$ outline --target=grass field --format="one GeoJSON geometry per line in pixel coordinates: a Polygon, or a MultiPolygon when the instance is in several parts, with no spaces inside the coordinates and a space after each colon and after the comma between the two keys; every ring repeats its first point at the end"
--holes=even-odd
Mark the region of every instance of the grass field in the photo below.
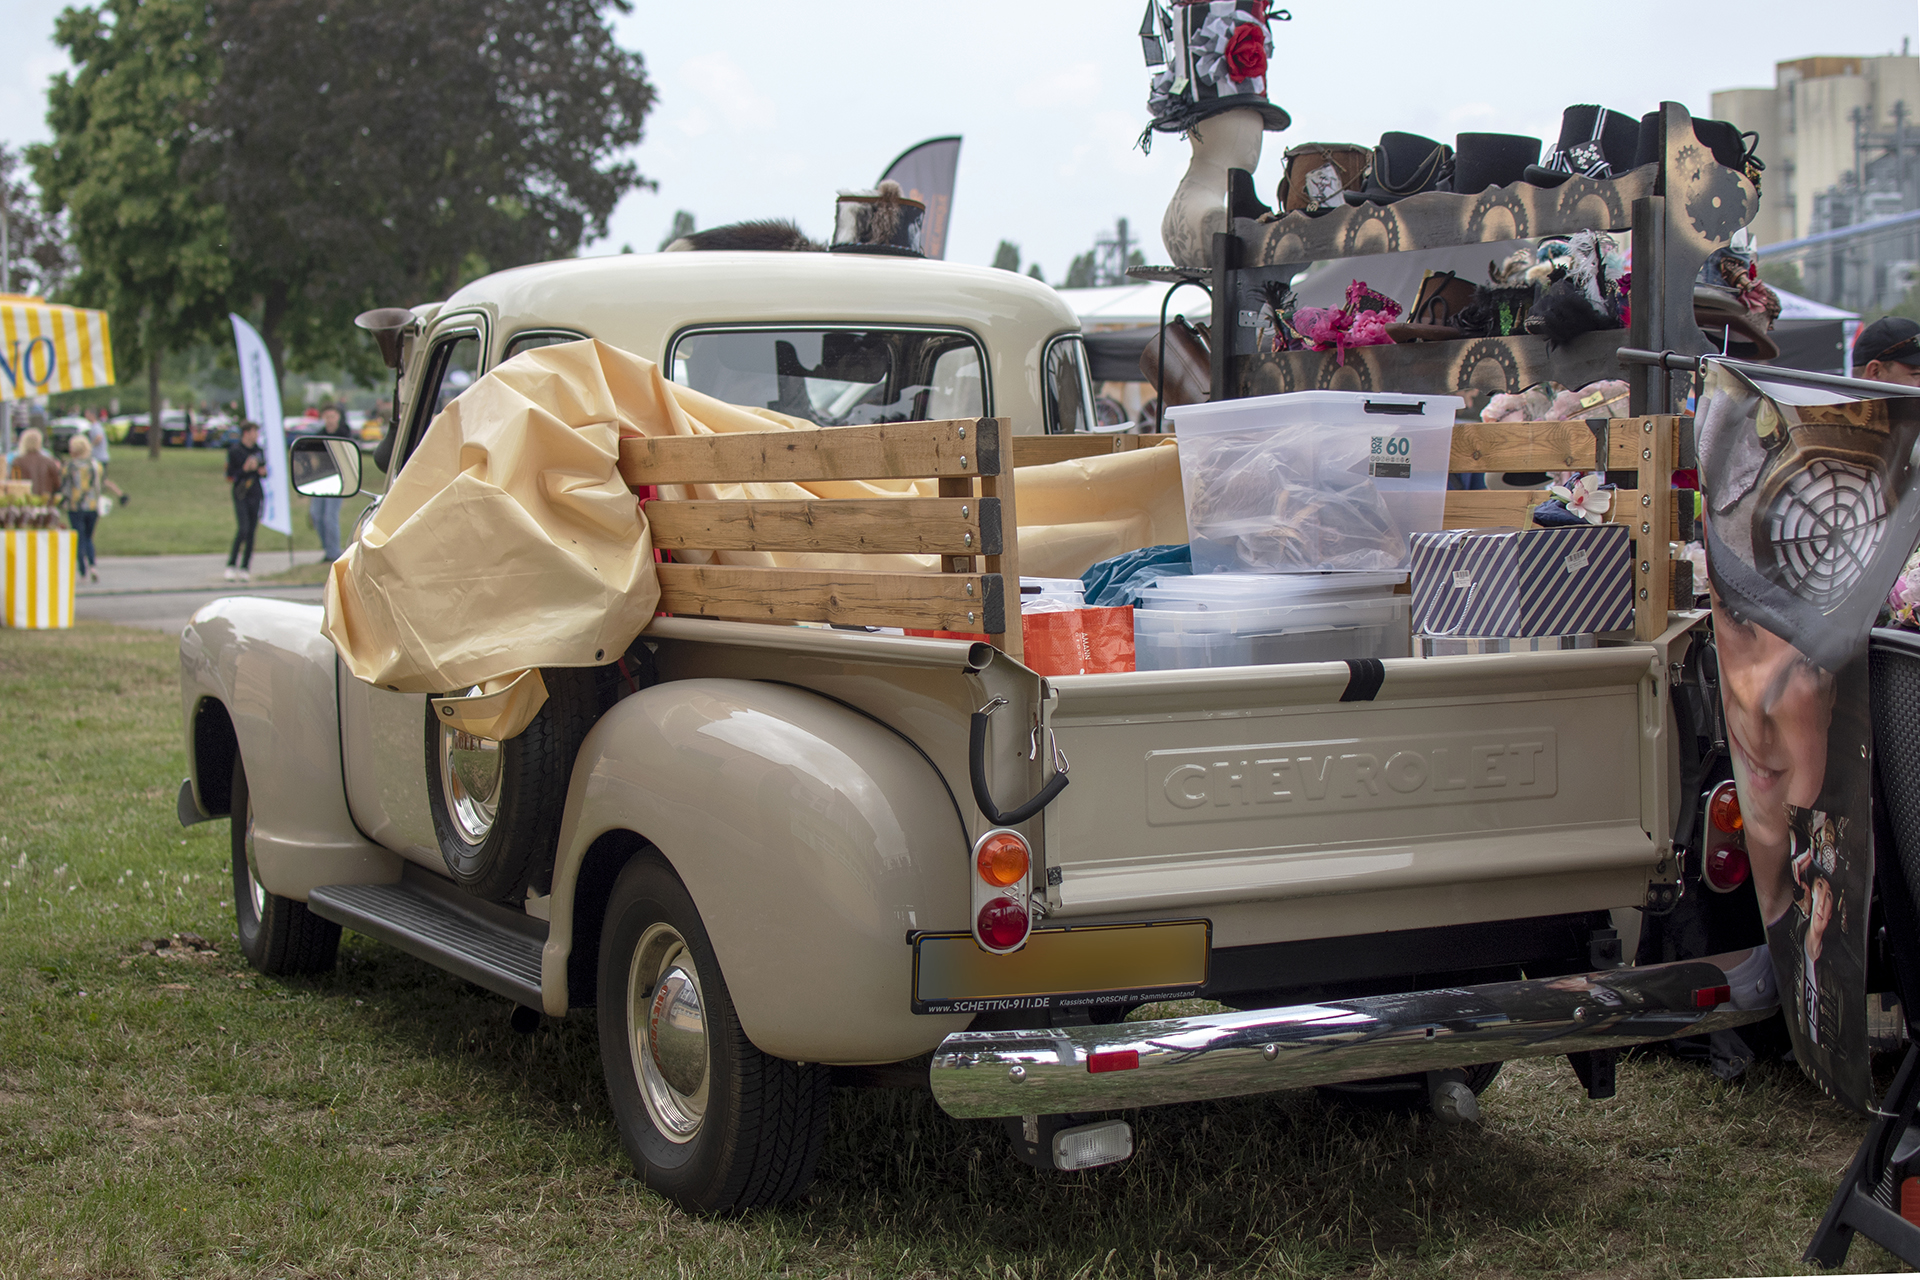
{"type": "MultiPolygon", "coordinates": [[[[0,1277],[747,1277],[980,1277],[984,1280],[1188,1276],[1742,1276],[1804,1273],[1798,1258],[1864,1124],[1826,1101],[1791,1067],[1759,1067],[1738,1087],[1662,1057],[1623,1062],[1617,1099],[1590,1103],[1561,1060],[1510,1065],[1483,1099],[1484,1124],[1464,1129],[1331,1107],[1310,1091],[1136,1114],[1137,1157],[1111,1170],[1052,1176],[1018,1166],[991,1125],[953,1121],[915,1093],[843,1092],[819,1179],[805,1203],[724,1222],[692,1219],[637,1186],[621,1154],[601,1089],[592,1016],[577,1015],[525,1038],[508,1029],[508,1005],[391,949],[348,934],[337,972],[315,981],[272,981],[249,972],[233,941],[226,822],[177,828],[172,795],[183,773],[174,642],[144,632],[86,625],[67,633],[0,632],[0,1190],[0,1277]],[[198,933],[213,949],[143,950],[142,942],[198,933]]],[[[1857,1241],[1851,1270],[1891,1269],[1888,1255],[1857,1241]]]]}
{"type": "MultiPolygon", "coordinates": [[[[133,497],[97,527],[96,548],[100,555],[135,555],[228,552],[235,527],[230,491],[224,479],[225,452],[217,449],[163,449],[158,459],[150,459],[144,450],[124,447],[114,449],[108,477],[133,497]]],[[[307,520],[308,500],[295,494],[291,503],[294,548],[317,551],[321,544],[307,520]]],[[[256,554],[285,550],[285,536],[262,528],[257,533],[256,554]]],[[[364,495],[347,500],[341,518],[343,537],[350,536],[353,522],[368,499],[364,495]]],[[[384,480],[368,458],[363,473],[370,489],[377,489],[384,480]]]]}

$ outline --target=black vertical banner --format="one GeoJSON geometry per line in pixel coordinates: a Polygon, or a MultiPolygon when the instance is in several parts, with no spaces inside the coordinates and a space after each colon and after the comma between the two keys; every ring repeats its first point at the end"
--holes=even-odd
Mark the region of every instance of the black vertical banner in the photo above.
{"type": "Polygon", "coordinates": [[[892,180],[899,183],[905,195],[924,204],[926,208],[924,246],[927,257],[943,260],[955,185],[961,136],[930,139],[901,154],[881,176],[880,181],[892,180]]]}
{"type": "Polygon", "coordinates": [[[1791,372],[1712,361],[1696,418],[1721,695],[1750,861],[1780,994],[1798,1062],[1834,1098],[1862,1112],[1872,1105],[1866,1018],[1867,928],[1873,880],[1871,749],[1866,652],[1870,627],[1920,533],[1920,489],[1915,486],[1915,444],[1920,441],[1920,397],[1887,398],[1882,384],[1816,385],[1795,382],[1791,372]]]}

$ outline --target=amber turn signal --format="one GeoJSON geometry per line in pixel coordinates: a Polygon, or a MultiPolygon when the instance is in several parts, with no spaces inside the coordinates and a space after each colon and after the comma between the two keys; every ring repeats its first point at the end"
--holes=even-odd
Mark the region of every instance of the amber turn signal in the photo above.
{"type": "Polygon", "coordinates": [[[982,880],[991,885],[1003,888],[1017,884],[1027,876],[1030,864],[1030,855],[1026,843],[1017,834],[1010,832],[996,832],[981,841],[976,856],[976,868],[982,880]]]}
{"type": "Polygon", "coordinates": [[[1709,803],[1709,819],[1714,829],[1729,835],[1740,833],[1743,829],[1744,824],[1736,788],[1732,782],[1723,782],[1713,793],[1709,803]]]}

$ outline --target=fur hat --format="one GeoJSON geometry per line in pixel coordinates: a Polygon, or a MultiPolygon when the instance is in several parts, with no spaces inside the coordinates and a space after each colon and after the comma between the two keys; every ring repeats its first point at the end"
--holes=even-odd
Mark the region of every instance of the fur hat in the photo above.
{"type": "Polygon", "coordinates": [[[853,252],[900,256],[924,257],[924,203],[905,196],[898,182],[890,180],[881,183],[877,191],[868,193],[841,193],[836,204],[836,224],[830,250],[837,252],[853,252]]]}
{"type": "Polygon", "coordinates": [[[1268,71],[1273,45],[1269,22],[1291,17],[1283,10],[1270,13],[1266,0],[1176,0],[1170,10],[1158,0],[1149,0],[1139,33],[1148,68],[1159,68],[1151,80],[1148,107],[1152,119],[1139,142],[1146,149],[1155,131],[1184,134],[1210,116],[1246,107],[1260,112],[1266,131],[1283,131],[1292,123],[1286,111],[1268,100],[1268,71]]]}

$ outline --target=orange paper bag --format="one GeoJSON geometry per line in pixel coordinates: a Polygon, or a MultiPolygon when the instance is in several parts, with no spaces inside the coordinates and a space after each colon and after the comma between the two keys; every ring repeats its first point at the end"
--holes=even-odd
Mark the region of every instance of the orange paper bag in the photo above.
{"type": "Polygon", "coordinates": [[[1037,673],[1050,676],[1127,672],[1135,670],[1133,608],[1126,606],[1029,613],[1022,617],[1024,664],[1037,673]]]}

